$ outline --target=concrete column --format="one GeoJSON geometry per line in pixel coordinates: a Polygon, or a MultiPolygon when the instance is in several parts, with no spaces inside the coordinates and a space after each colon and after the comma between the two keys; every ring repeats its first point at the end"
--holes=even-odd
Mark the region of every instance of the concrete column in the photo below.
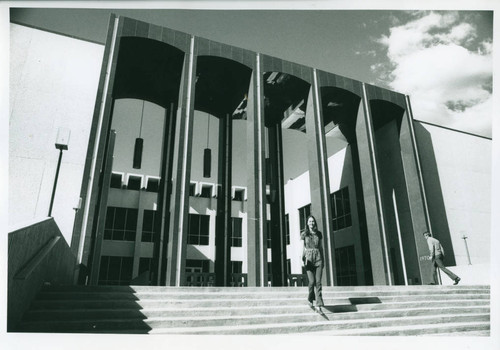
{"type": "Polygon", "coordinates": [[[189,52],[186,53],[181,81],[181,89],[179,95],[179,107],[177,111],[177,117],[175,137],[176,142],[175,144],[172,177],[173,182],[170,209],[171,215],[169,225],[169,233],[167,249],[166,285],[173,286],[180,286],[184,284],[184,276],[187,238],[187,230],[189,207],[189,181],[191,169],[191,158],[193,125],[195,80],[196,76],[195,37],[192,35],[189,52]]]}
{"type": "Polygon", "coordinates": [[[357,117],[356,134],[363,194],[365,205],[366,223],[368,230],[368,237],[373,279],[373,285],[392,285],[392,282],[385,229],[385,224],[378,171],[373,125],[370,107],[365,85],[362,85],[363,94],[357,117]]]}
{"type": "Polygon", "coordinates": [[[230,286],[231,262],[231,240],[232,232],[231,211],[232,193],[231,195],[232,184],[231,180],[232,170],[232,160],[231,156],[232,144],[232,116],[227,114],[219,120],[219,145],[218,168],[218,182],[221,186],[221,191],[218,195],[217,202],[216,227],[216,235],[215,239],[216,245],[215,262],[216,286],[230,286]]]}
{"type": "MultiPolygon", "coordinates": [[[[360,159],[357,141],[355,141],[351,146],[352,163],[356,197],[356,203],[355,203],[358,213],[359,226],[362,256],[362,263],[363,269],[362,271],[364,279],[364,284],[369,285],[373,285],[373,276],[370,256],[371,256],[368,234],[368,228],[367,224],[365,203],[360,166],[360,159]]],[[[359,108],[362,108],[362,101],[359,108]]]]}
{"type": "Polygon", "coordinates": [[[265,280],[267,265],[266,226],[265,169],[265,148],[263,90],[261,64],[261,59],[260,54],[256,54],[256,61],[255,68],[252,73],[247,106],[247,132],[248,198],[247,202],[248,206],[247,217],[247,282],[248,286],[265,286],[265,280]]]}
{"type": "Polygon", "coordinates": [[[285,207],[284,188],[283,159],[283,143],[281,122],[269,128],[269,164],[271,168],[270,184],[271,196],[270,210],[271,220],[271,241],[272,277],[273,286],[287,286],[286,247],[285,207]]]}
{"type": "Polygon", "coordinates": [[[107,147],[106,148],[106,158],[104,162],[101,177],[101,190],[96,200],[97,206],[97,211],[94,222],[95,224],[92,228],[92,244],[90,254],[89,268],[90,272],[90,278],[89,280],[91,285],[97,285],[98,281],[100,265],[102,245],[104,233],[107,210],[107,201],[111,178],[111,174],[113,162],[113,156],[116,134],[113,129],[111,130],[107,147]]]}
{"type": "Polygon", "coordinates": [[[85,265],[89,264],[89,258],[92,247],[92,236],[96,233],[92,231],[98,206],[98,198],[100,189],[103,164],[105,157],[105,146],[108,141],[113,107],[113,98],[112,94],[119,50],[119,40],[123,25],[119,18],[112,16],[110,20],[106,45],[105,49],[91,128],[81,189],[82,207],[76,215],[71,245],[71,249],[77,256],[77,261],[85,265]]]}
{"type": "Polygon", "coordinates": [[[411,215],[411,222],[413,230],[413,238],[416,249],[416,253],[412,254],[411,260],[407,259],[406,263],[409,268],[419,269],[422,284],[427,284],[432,282],[429,271],[431,271],[431,262],[426,258],[429,254],[427,244],[421,233],[428,231],[432,233],[429,214],[425,192],[423,178],[415,135],[413,127],[413,117],[409,97],[406,95],[406,110],[402,121],[400,135],[401,155],[403,163],[405,177],[407,189],[408,199],[411,215]]]}
{"type": "Polygon", "coordinates": [[[311,212],[317,220],[318,228],[323,234],[323,240],[325,264],[325,268],[323,276],[323,283],[326,285],[334,285],[335,268],[333,232],[332,223],[328,168],[325,136],[324,132],[321,105],[321,99],[316,71],[314,68],[312,72],[313,78],[313,83],[308,98],[306,110],[306,125],[308,144],[309,173],[310,181],[311,203],[311,212]]]}
{"type": "Polygon", "coordinates": [[[139,190],[138,213],[136,231],[134,247],[133,265],[132,272],[132,279],[138,277],[139,273],[139,268],[141,252],[142,231],[143,227],[144,215],[145,203],[148,199],[144,196],[144,192],[141,188],[140,192],[139,190]]]}
{"type": "Polygon", "coordinates": [[[165,285],[167,257],[166,256],[168,240],[168,233],[170,218],[170,204],[172,188],[172,167],[173,151],[175,143],[175,131],[176,119],[175,106],[172,102],[169,109],[165,111],[165,121],[162,145],[162,155],[160,175],[161,179],[158,194],[158,205],[154,224],[156,235],[154,240],[154,244],[151,280],[152,284],[157,285],[165,285]]]}

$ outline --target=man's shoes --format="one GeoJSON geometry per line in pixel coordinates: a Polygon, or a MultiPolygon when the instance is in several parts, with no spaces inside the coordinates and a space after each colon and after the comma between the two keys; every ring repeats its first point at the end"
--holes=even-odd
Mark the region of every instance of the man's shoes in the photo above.
{"type": "Polygon", "coordinates": [[[454,281],[454,285],[457,285],[460,281],[461,280],[460,277],[457,277],[454,281]]]}

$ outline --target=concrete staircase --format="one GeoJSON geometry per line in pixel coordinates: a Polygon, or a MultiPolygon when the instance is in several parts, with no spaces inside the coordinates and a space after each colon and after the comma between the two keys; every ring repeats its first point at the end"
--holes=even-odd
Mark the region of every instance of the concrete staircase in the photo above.
{"type": "Polygon", "coordinates": [[[240,288],[194,287],[104,286],[64,286],[44,287],[25,314],[18,328],[19,332],[163,334],[282,334],[298,333],[349,336],[372,335],[451,335],[488,336],[490,332],[490,286],[380,286],[358,287],[325,287],[323,293],[325,305],[323,316],[315,312],[306,304],[307,287],[240,288]]]}

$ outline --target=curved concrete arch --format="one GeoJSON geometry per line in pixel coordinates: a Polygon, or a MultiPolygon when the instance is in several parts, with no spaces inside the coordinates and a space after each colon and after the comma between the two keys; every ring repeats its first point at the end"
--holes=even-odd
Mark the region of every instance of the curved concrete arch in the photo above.
{"type": "Polygon", "coordinates": [[[345,77],[333,73],[317,70],[318,79],[318,83],[320,87],[332,87],[342,89],[350,92],[356,95],[361,99],[363,95],[362,86],[362,82],[358,81],[345,77]]]}
{"type": "Polygon", "coordinates": [[[251,69],[255,69],[255,56],[256,54],[248,50],[232,46],[222,43],[199,37],[195,37],[196,43],[195,53],[198,57],[207,56],[211,56],[238,62],[239,63],[251,69]]]}
{"type": "Polygon", "coordinates": [[[126,17],[118,16],[120,22],[119,33],[119,37],[134,37],[154,40],[165,43],[178,49],[186,53],[188,53],[190,49],[190,41],[191,35],[173,29],[167,28],[126,17]]]}
{"type": "Polygon", "coordinates": [[[113,92],[113,99],[128,98],[133,98],[150,101],[165,108],[169,107],[171,103],[177,104],[178,102],[181,79],[185,53],[181,50],[175,47],[160,41],[147,38],[135,37],[122,37],[120,40],[115,82],[113,92]]]}
{"type": "Polygon", "coordinates": [[[313,79],[312,68],[295,63],[283,60],[279,58],[266,55],[261,55],[262,59],[262,72],[279,72],[290,75],[294,76],[303,80],[312,85],[313,79]]]}

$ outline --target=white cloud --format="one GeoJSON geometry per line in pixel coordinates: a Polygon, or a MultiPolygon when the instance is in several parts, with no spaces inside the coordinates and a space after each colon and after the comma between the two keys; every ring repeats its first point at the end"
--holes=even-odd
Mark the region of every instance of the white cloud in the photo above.
{"type": "Polygon", "coordinates": [[[466,43],[476,38],[476,31],[474,27],[469,23],[461,23],[456,26],[453,27],[450,31],[448,35],[448,38],[444,38],[445,40],[449,40],[451,42],[462,42],[466,43]]]}
{"type": "MultiPolygon", "coordinates": [[[[431,12],[409,22],[390,29],[390,34],[379,39],[378,42],[386,46],[388,57],[392,66],[389,85],[395,90],[410,95],[415,118],[471,132],[479,132],[483,135],[491,136],[491,119],[492,113],[491,92],[487,87],[491,83],[492,67],[491,41],[477,42],[477,31],[473,24],[460,21],[458,13],[454,12],[442,14],[431,12]],[[475,50],[468,49],[476,43],[475,50]]],[[[371,68],[380,71],[383,65],[375,65],[371,68]]]]}

